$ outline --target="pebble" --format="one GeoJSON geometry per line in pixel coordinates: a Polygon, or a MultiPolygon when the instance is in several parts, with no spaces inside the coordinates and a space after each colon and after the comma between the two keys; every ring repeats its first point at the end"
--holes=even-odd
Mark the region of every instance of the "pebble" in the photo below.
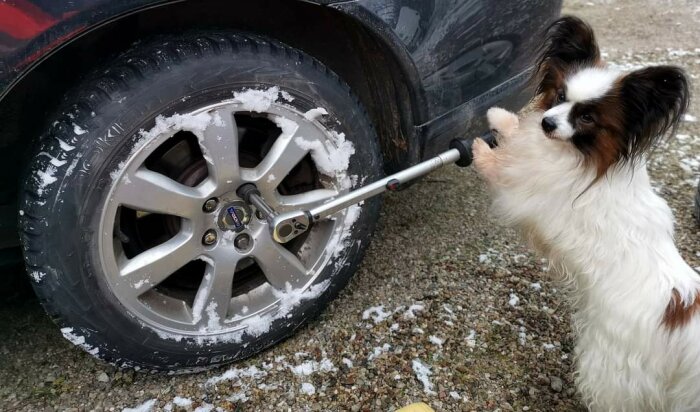
{"type": "Polygon", "coordinates": [[[110,380],[108,375],[104,372],[102,372],[98,374],[97,379],[100,382],[106,383],[110,380]]]}
{"type": "Polygon", "coordinates": [[[563,382],[561,378],[555,376],[551,376],[550,379],[550,386],[553,391],[557,392],[561,392],[563,388],[563,382]]]}

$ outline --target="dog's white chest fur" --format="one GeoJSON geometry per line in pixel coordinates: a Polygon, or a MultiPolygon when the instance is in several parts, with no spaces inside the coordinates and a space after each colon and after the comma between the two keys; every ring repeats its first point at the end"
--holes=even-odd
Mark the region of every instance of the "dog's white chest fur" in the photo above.
{"type": "Polygon", "coordinates": [[[675,291],[684,302],[693,303],[700,288],[700,277],[683,261],[673,242],[673,218],[669,206],[652,190],[644,163],[610,169],[606,175],[589,187],[595,176],[591,170],[580,167],[581,156],[570,144],[545,137],[540,128],[541,113],[532,114],[513,129],[512,114],[496,110],[488,114],[493,127],[507,135],[498,149],[485,153],[488,148],[475,146],[476,166],[492,185],[495,213],[507,223],[521,228],[534,247],[547,256],[571,288],[577,337],[577,383],[584,400],[592,410],[638,411],[651,410],[700,410],[700,317],[694,317],[685,325],[672,329],[664,324],[664,316],[675,291]]]}

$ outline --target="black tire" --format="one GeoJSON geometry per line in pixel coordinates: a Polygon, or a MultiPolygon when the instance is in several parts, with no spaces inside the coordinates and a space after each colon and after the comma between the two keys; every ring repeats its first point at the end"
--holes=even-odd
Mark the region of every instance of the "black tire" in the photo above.
{"type": "Polygon", "coordinates": [[[165,371],[186,371],[212,367],[251,356],[287,337],[308,320],[318,314],[346,285],[358,266],[377,220],[380,203],[377,198],[364,203],[360,217],[353,226],[345,249],[321,271],[315,284],[330,280],[330,286],[316,299],[303,301],[284,319],[276,320],[268,332],[256,337],[244,333],[240,342],[202,341],[187,337],[179,341],[164,338],[142,323],[119,302],[103,280],[104,275],[96,253],[98,212],[110,182],[110,172],[132,148],[139,129],[149,129],[157,116],[186,112],[230,97],[233,89],[277,86],[295,97],[293,103],[300,111],[324,106],[330,114],[322,120],[353,142],[356,151],[347,173],[360,177],[352,184],[378,179],[382,175],[381,156],[375,132],[362,106],[342,80],[316,60],[293,48],[260,36],[231,32],[193,32],[139,43],[90,76],[59,107],[52,126],[41,139],[27,172],[20,204],[19,223],[25,261],[36,292],[45,309],[62,329],[65,337],[97,357],[118,366],[165,371]]]}

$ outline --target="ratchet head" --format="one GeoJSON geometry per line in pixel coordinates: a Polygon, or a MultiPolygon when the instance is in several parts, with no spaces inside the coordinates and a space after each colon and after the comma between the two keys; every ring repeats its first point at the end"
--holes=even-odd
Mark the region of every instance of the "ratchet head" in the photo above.
{"type": "Polygon", "coordinates": [[[312,222],[312,217],[308,211],[291,211],[276,215],[270,222],[273,239],[279,243],[285,243],[293,239],[308,230],[312,222]]]}

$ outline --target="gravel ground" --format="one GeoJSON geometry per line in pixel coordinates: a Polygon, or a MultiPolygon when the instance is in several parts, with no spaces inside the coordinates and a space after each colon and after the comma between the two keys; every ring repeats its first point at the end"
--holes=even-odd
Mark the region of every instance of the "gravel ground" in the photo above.
{"type": "MultiPolygon", "coordinates": [[[[12,291],[2,292],[0,307],[0,410],[119,410],[153,400],[153,409],[191,410],[212,405],[227,410],[392,410],[415,401],[424,401],[439,411],[476,410],[581,410],[572,382],[571,354],[573,342],[564,295],[548,278],[545,262],[531,255],[511,230],[501,228],[488,218],[488,201],[484,187],[472,171],[451,167],[436,173],[407,191],[386,198],[380,228],[365,260],[351,284],[322,316],[289,340],[243,363],[196,375],[169,376],[120,371],[96,361],[64,340],[27,290],[25,278],[14,276],[12,291]]],[[[700,4],[693,0],[632,0],[566,1],[565,12],[584,16],[597,30],[606,60],[628,69],[656,63],[673,63],[685,67],[695,81],[695,96],[699,96],[700,54],[700,4]]],[[[690,212],[700,163],[700,122],[685,121],[674,139],[656,154],[650,168],[655,186],[671,205],[676,216],[678,245],[686,259],[694,266],[700,265],[700,234],[690,212]]],[[[696,97],[689,113],[700,117],[700,106],[696,97]]]]}

